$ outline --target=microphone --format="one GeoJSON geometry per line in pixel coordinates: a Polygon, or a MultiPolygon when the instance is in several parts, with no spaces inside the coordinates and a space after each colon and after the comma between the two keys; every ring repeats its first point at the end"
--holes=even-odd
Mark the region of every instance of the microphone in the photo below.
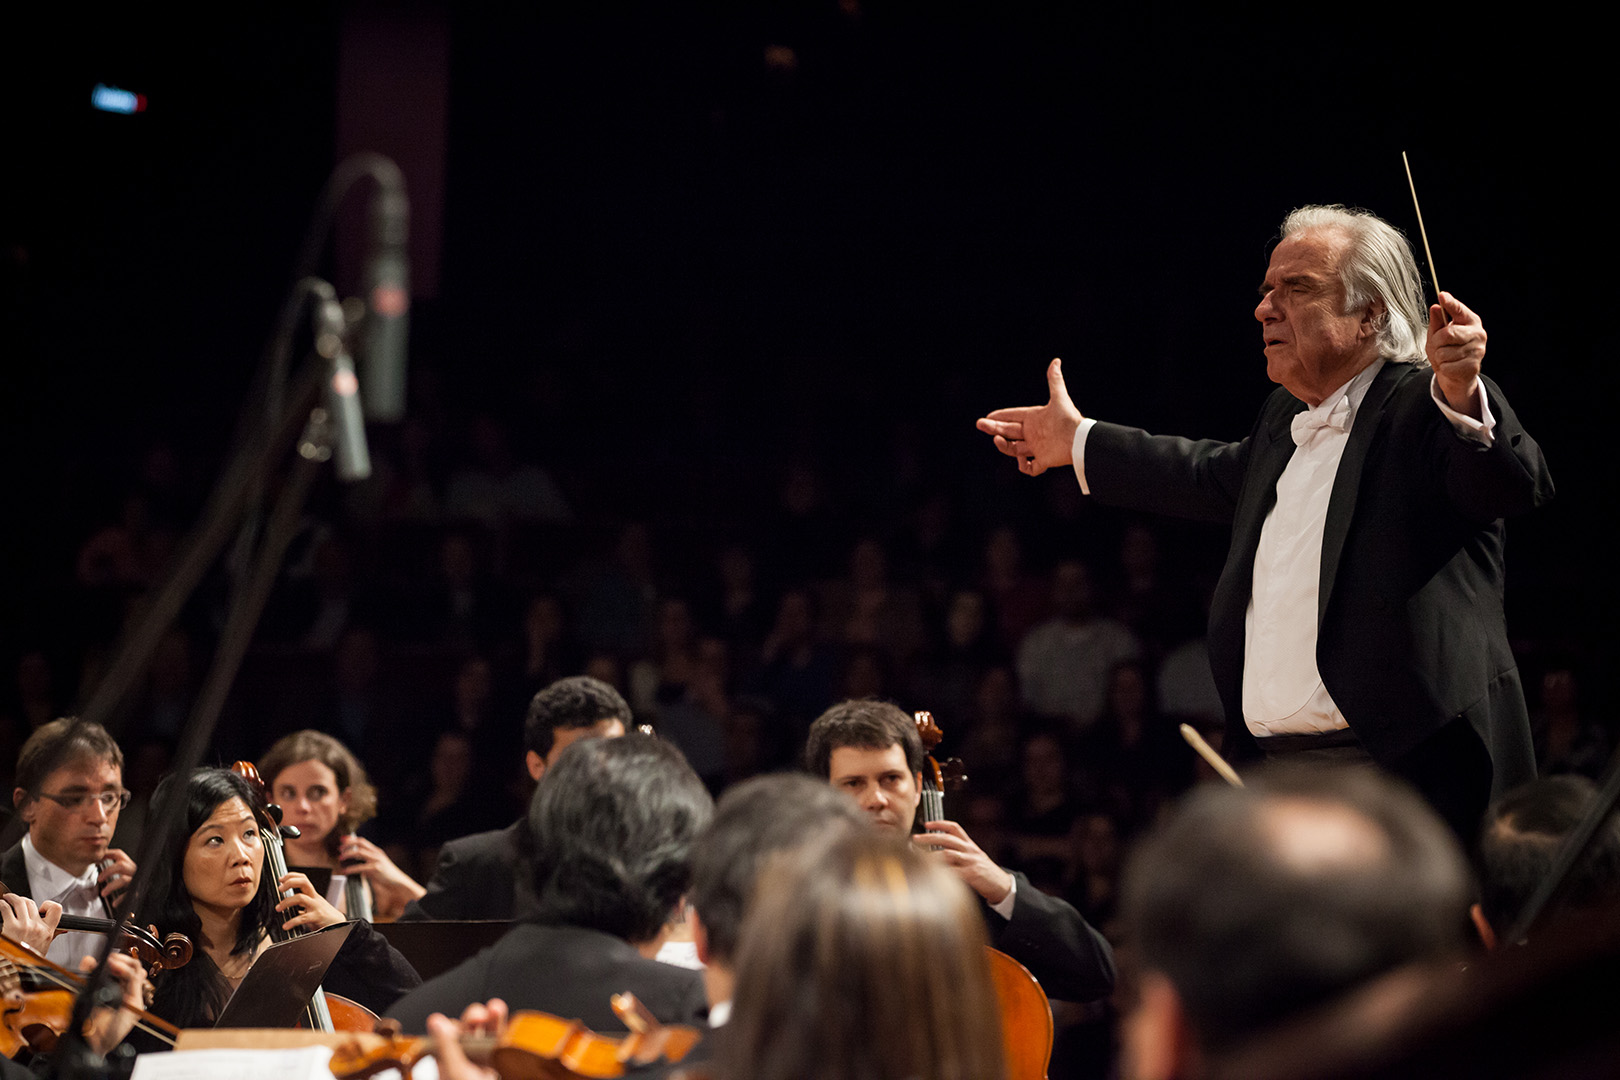
{"type": "Polygon", "coordinates": [[[326,410],[330,423],[336,472],[340,480],[350,482],[367,479],[372,471],[358,392],[359,388],[353,362],[343,341],[344,322],[341,306],[331,295],[327,286],[327,295],[317,301],[316,349],[330,364],[325,391],[326,410]]]}
{"type": "Polygon", "coordinates": [[[409,301],[407,244],[409,211],[403,176],[395,163],[381,158],[373,171],[378,185],[369,208],[369,245],[360,281],[368,309],[360,348],[364,414],[369,420],[396,422],[404,416],[409,301]]]}

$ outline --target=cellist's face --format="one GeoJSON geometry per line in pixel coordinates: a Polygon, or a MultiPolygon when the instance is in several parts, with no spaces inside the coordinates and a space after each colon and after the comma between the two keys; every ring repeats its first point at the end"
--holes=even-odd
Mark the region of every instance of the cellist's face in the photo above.
{"type": "Polygon", "coordinates": [[[908,770],[904,748],[898,743],[881,750],[849,746],[833,748],[829,761],[829,780],[833,786],[851,795],[879,828],[890,829],[904,835],[910,833],[920,798],[921,776],[908,770]]]}
{"type": "Polygon", "coordinates": [[[190,838],[184,858],[183,880],[194,906],[213,908],[223,913],[246,908],[256,895],[263,867],[263,848],[257,820],[240,798],[233,797],[220,804],[208,819],[190,838]]]}

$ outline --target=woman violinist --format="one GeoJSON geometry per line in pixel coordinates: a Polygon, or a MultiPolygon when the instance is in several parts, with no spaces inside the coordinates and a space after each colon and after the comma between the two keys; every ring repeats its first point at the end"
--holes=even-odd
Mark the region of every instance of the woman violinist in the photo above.
{"type": "Polygon", "coordinates": [[[362,765],[340,741],[316,730],[300,730],[277,741],[260,761],[259,772],[269,785],[271,797],[283,809],[283,824],[297,827],[303,835],[284,841],[289,866],[329,868],[335,873],[326,899],[350,917],[377,922],[394,921],[410,901],[424,896],[425,888],[402,870],[374,843],[355,834],[355,828],[376,815],[376,794],[362,765]]]}
{"type": "MultiPolygon", "coordinates": [[[[150,899],[162,930],[186,933],[198,947],[187,966],[162,972],[155,978],[156,995],[151,1011],[181,1027],[211,1024],[269,939],[274,923],[290,930],[315,930],[345,921],[343,915],[316,892],[305,874],[290,871],[279,882],[269,880],[257,811],[263,808],[257,787],[227,769],[199,769],[185,779],[185,813],[165,841],[152,875],[150,899]]],[[[357,923],[322,980],[326,988],[380,1012],[421,981],[416,973],[379,933],[363,922],[357,923]]]]}

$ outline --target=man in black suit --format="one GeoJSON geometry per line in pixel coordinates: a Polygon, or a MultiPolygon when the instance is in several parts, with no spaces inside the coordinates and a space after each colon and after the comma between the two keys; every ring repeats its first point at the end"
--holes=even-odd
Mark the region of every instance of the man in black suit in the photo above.
{"type": "Polygon", "coordinates": [[[1230,524],[1232,545],[1212,603],[1209,630],[1210,663],[1227,712],[1225,753],[1237,759],[1299,755],[1372,760],[1411,779],[1462,836],[1472,837],[1491,792],[1503,793],[1535,774],[1527,712],[1503,617],[1503,518],[1542,505],[1554,491],[1541,453],[1496,385],[1480,375],[1487,337],[1479,316],[1445,292],[1423,318],[1422,285],[1409,244],[1394,228],[1366,212],[1314,205],[1289,214],[1272,255],[1257,308],[1269,376],[1278,384],[1247,439],[1234,443],[1159,437],[1082,417],[1068,396],[1058,360],[1048,368],[1050,399],[1045,406],[998,410],[977,423],[1029,475],[1072,463],[1085,492],[1115,505],[1230,524]]]}
{"type": "Polygon", "coordinates": [[[700,974],[651,959],[690,881],[691,846],[714,810],[706,789],[676,748],[649,735],[633,734],[620,739],[595,738],[578,741],[559,756],[533,797],[528,817],[537,904],[532,918],[517,925],[494,945],[409,993],[386,1012],[410,1032],[422,1032],[430,1013],[459,1014],[467,1005],[499,998],[514,1010],[531,1009],[579,1020],[595,1030],[624,1030],[609,1006],[612,994],[632,991],[661,1022],[700,1023],[707,1008],[700,974]]]}
{"type": "MultiPolygon", "coordinates": [[[[136,865],[127,853],[109,846],[121,810],[130,798],[122,783],[123,753],[101,725],[69,718],[48,722],[30,736],[19,753],[13,797],[18,814],[30,827],[25,837],[0,856],[0,877],[9,889],[42,905],[55,901],[64,913],[105,918],[114,914],[108,902],[130,882],[136,865]]],[[[90,934],[78,933],[57,936],[47,953],[51,960],[75,970],[81,957],[99,951],[100,941],[90,934]]]]}
{"type": "MultiPolygon", "coordinates": [[[[423,896],[407,905],[401,920],[510,920],[532,916],[537,904],[527,859],[532,845],[524,818],[507,827],[451,840],[441,848],[435,871],[423,896]]],[[[524,726],[525,764],[532,778],[538,781],[565,748],[584,737],[621,737],[632,717],[628,703],[609,685],[586,675],[561,679],[537,693],[530,703],[524,726]]]]}
{"type": "MultiPolygon", "coordinates": [[[[932,821],[911,837],[918,846],[933,850],[980,897],[990,944],[1026,966],[1050,997],[1086,1003],[1107,996],[1114,988],[1115,968],[1110,944],[1070,905],[1035,888],[1026,877],[997,866],[956,821],[932,821]]],[[[914,721],[893,704],[874,700],[851,700],[831,707],[812,724],[806,745],[806,765],[811,773],[852,797],[877,827],[911,835],[920,800],[925,753],[914,721]]]]}

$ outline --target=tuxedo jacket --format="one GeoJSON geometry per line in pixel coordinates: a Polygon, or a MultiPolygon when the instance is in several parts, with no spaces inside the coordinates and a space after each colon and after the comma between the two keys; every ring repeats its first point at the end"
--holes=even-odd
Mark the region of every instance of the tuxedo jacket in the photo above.
{"type": "MultiPolygon", "coordinates": [[[[1554,489],[1540,450],[1496,385],[1482,376],[1483,389],[1497,422],[1491,447],[1459,436],[1431,399],[1427,365],[1386,362],[1358,409],[1331,489],[1321,553],[1316,661],[1325,687],[1372,758],[1426,787],[1454,768],[1480,768],[1493,795],[1535,777],[1527,710],[1505,627],[1503,608],[1503,519],[1548,502],[1554,489]]],[[[1268,399],[1247,439],[1232,443],[1151,436],[1138,430],[1097,422],[1086,439],[1084,468],[1090,493],[1104,502],[1231,525],[1231,547],[1212,602],[1208,641],[1212,671],[1225,707],[1227,752],[1241,759],[1259,756],[1241,713],[1246,617],[1261,526],[1276,500],[1276,483],[1294,451],[1289,422],[1307,405],[1279,388],[1268,399]]]]}
{"type": "Polygon", "coordinates": [[[409,1033],[423,1033],[427,1016],[434,1011],[457,1017],[466,1005],[500,996],[514,1011],[537,1010],[573,1019],[598,1032],[623,1031],[624,1026],[611,1009],[611,996],[630,990],[661,1022],[702,1025],[708,1009],[700,973],[646,958],[625,941],[603,932],[570,926],[520,923],[495,944],[420,986],[384,1012],[409,1033]]]}
{"type": "Polygon", "coordinates": [[[1073,906],[1034,887],[1022,873],[1016,873],[1015,899],[1012,918],[1004,919],[980,902],[990,945],[1023,964],[1037,980],[1050,998],[1087,1003],[1108,996],[1113,990],[1116,972],[1112,950],[1106,939],[1088,923],[1073,906]]]}
{"type": "Polygon", "coordinates": [[[441,847],[437,865],[423,897],[408,904],[400,919],[404,920],[521,920],[534,914],[537,908],[526,820],[521,819],[506,828],[471,835],[452,840],[441,847]]]}

